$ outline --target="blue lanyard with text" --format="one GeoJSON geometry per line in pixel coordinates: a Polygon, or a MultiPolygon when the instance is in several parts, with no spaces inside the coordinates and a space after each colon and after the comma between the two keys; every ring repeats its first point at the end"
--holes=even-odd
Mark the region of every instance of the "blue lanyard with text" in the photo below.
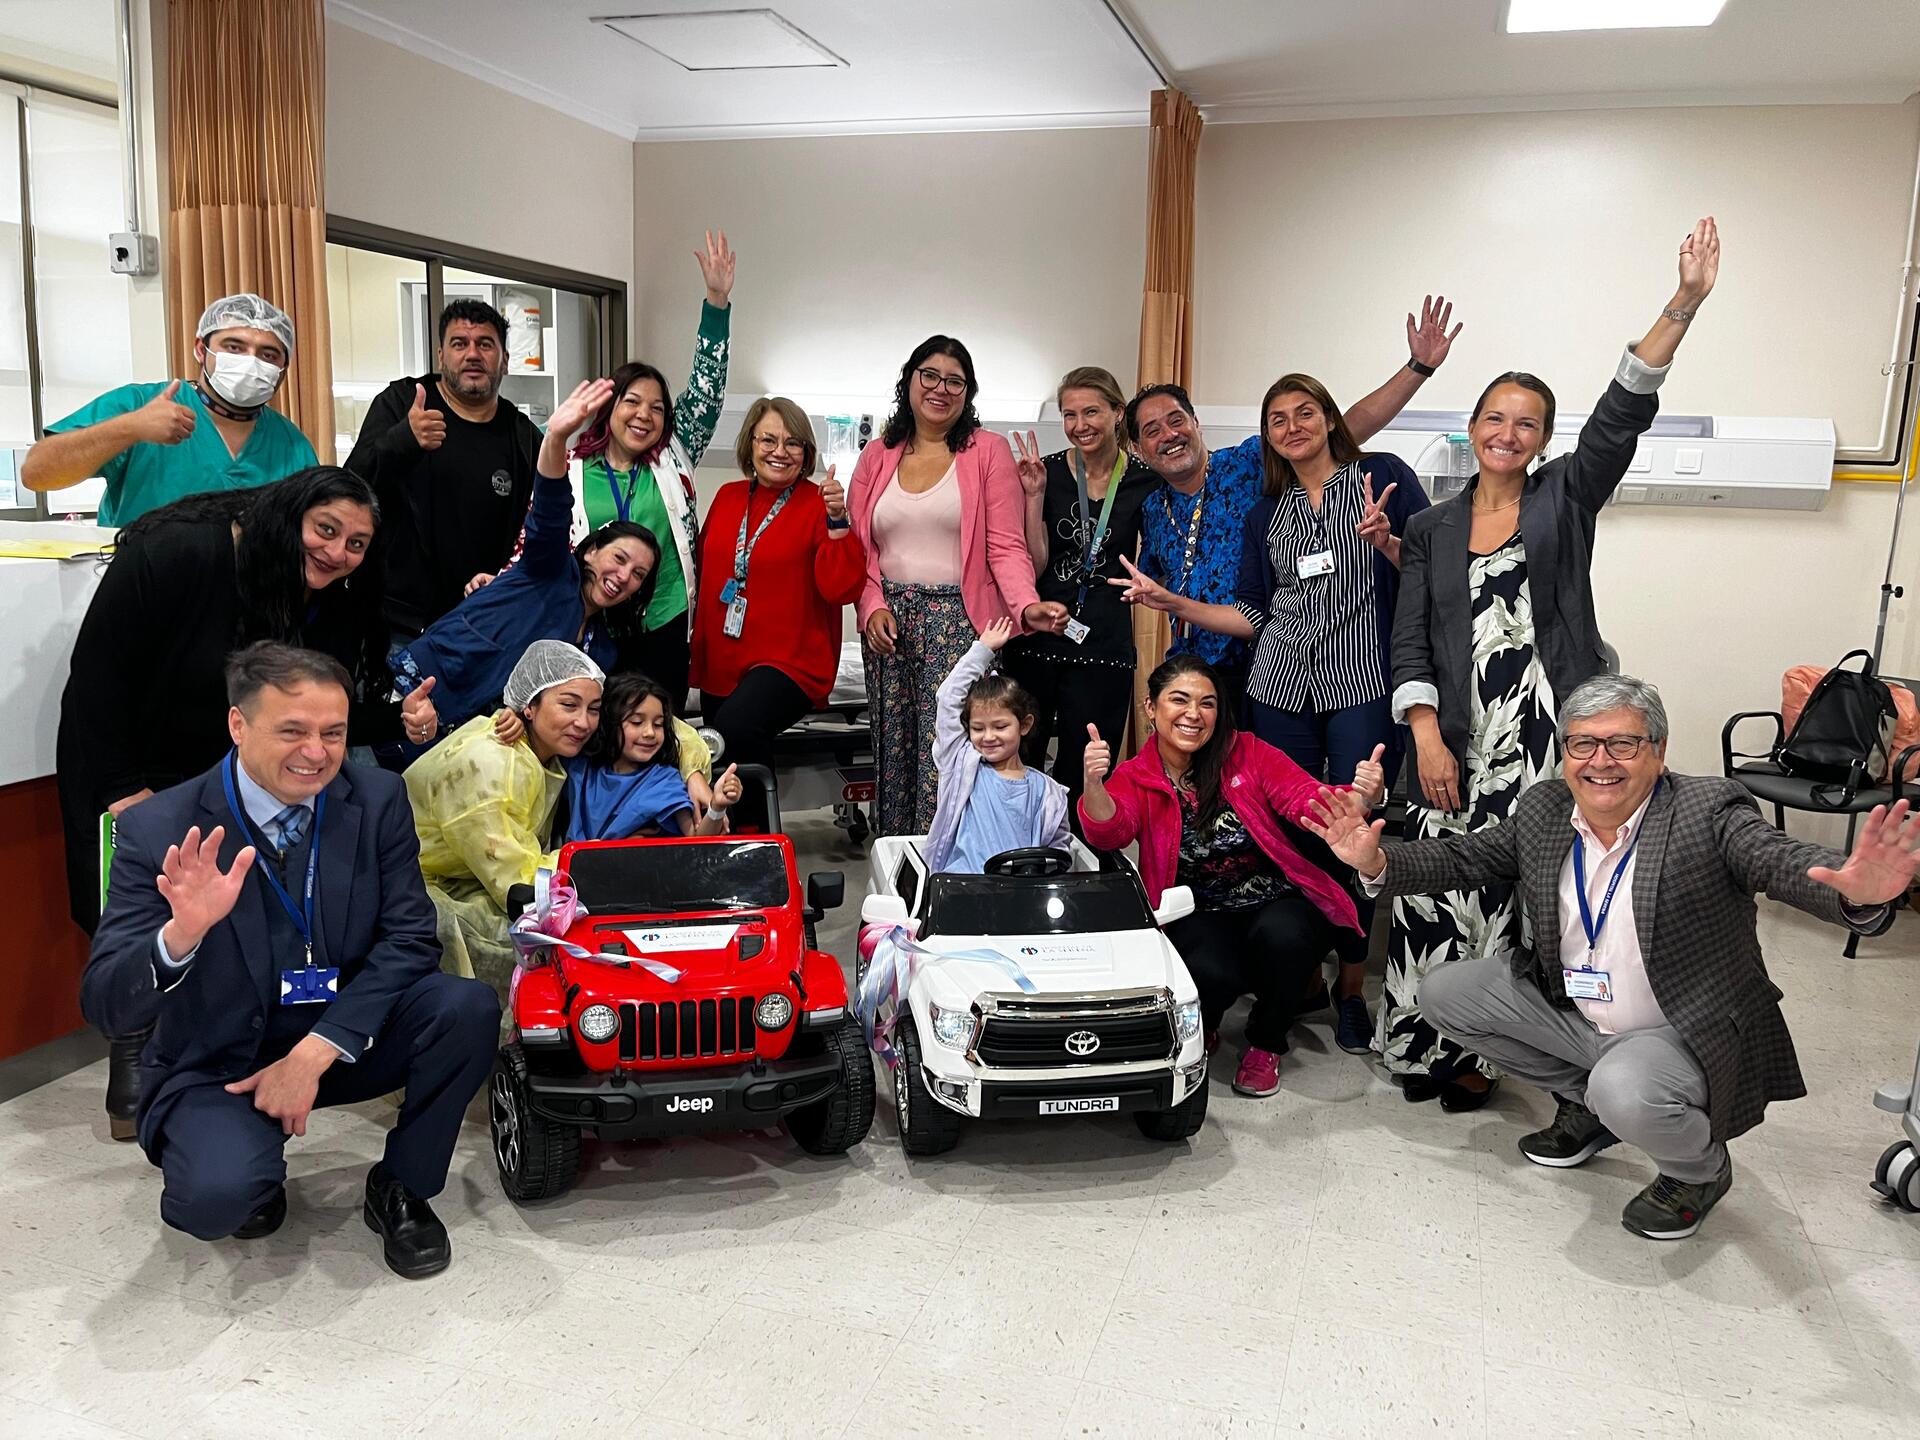
{"type": "Polygon", "coordinates": [[[638,462],[623,475],[626,482],[624,495],[615,480],[616,471],[609,457],[603,457],[603,462],[618,521],[628,522],[641,467],[638,462]]]}
{"type": "Polygon", "coordinates": [[[1576,829],[1573,846],[1573,859],[1576,871],[1576,889],[1582,925],[1588,941],[1590,955],[1597,946],[1597,941],[1606,924],[1617,889],[1640,840],[1637,832],[1623,854],[1607,886],[1597,915],[1592,911],[1588,897],[1584,860],[1584,847],[1581,835],[1576,829]]]}
{"type": "Polygon", "coordinates": [[[794,490],[793,485],[782,491],[749,538],[748,531],[748,520],[757,484],[750,480],[747,502],[743,509],[735,550],[733,571],[734,593],[744,590],[752,552],[768,527],[783,509],[794,490]]]}
{"type": "MultiPolygon", "coordinates": [[[[309,839],[309,850],[304,886],[304,908],[296,907],[291,895],[275,873],[273,864],[256,861],[256,867],[277,898],[303,940],[307,967],[313,967],[314,899],[320,836],[326,794],[323,790],[315,797],[313,822],[309,839]]],[[[228,763],[222,773],[227,802],[244,834],[253,834],[253,829],[240,802],[235,777],[237,766],[237,752],[230,752],[228,763]]]]}
{"type": "MultiPolygon", "coordinates": [[[[1088,533],[1081,569],[1079,588],[1072,612],[1077,616],[1085,603],[1091,581],[1097,576],[1096,563],[1109,526],[1111,514],[1128,461],[1124,452],[1116,460],[1097,523],[1088,533]]],[[[1091,518],[1091,509],[1087,471],[1084,456],[1077,450],[1072,450],[1070,462],[1076,481],[1080,515],[1083,523],[1091,518]]]]}

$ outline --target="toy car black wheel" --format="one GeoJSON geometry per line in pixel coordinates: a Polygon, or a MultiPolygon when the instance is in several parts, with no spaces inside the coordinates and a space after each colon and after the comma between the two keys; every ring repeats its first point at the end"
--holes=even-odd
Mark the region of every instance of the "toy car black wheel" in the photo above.
{"type": "Polygon", "coordinates": [[[574,1185],[579,1169],[580,1133],[576,1128],[557,1125],[535,1113],[530,1101],[525,1054],[518,1044],[508,1044],[500,1048],[490,1089],[489,1104],[493,1149],[502,1185],[508,1197],[519,1204],[555,1197],[574,1185]]]}
{"type": "Polygon", "coordinates": [[[871,1055],[858,1022],[849,1017],[827,1031],[824,1037],[828,1053],[837,1055],[842,1065],[842,1083],[832,1094],[812,1105],[792,1112],[784,1119],[785,1128],[801,1149],[812,1155],[838,1155],[864,1139],[872,1123],[875,1106],[875,1082],[871,1055]]]}
{"type": "Polygon", "coordinates": [[[1920,1153],[1904,1140],[1893,1144],[1881,1157],[1876,1167],[1875,1178],[1872,1188],[1893,1204],[1910,1213],[1920,1213],[1920,1153]]]}
{"type": "Polygon", "coordinates": [[[1136,1111],[1134,1117],[1141,1133],[1150,1139],[1166,1142],[1184,1141],[1199,1131],[1206,1118],[1208,1102],[1208,1085],[1203,1077],[1202,1083],[1183,1101],[1165,1111],[1136,1111]]]}
{"type": "Polygon", "coordinates": [[[929,1156],[951,1151],[958,1143],[965,1119],[934,1099],[925,1084],[919,1038],[911,1013],[902,1007],[894,1033],[898,1055],[893,1075],[897,1118],[902,1148],[910,1156],[929,1156]]]}

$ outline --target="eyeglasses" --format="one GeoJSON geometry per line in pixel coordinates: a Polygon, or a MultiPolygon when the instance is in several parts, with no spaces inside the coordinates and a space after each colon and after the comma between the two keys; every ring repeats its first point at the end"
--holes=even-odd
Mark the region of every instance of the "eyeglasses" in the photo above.
{"type": "Polygon", "coordinates": [[[783,438],[764,433],[753,436],[754,441],[759,450],[769,454],[780,450],[790,454],[803,454],[805,450],[805,443],[802,439],[791,437],[783,438]]]}
{"type": "Polygon", "coordinates": [[[928,390],[943,389],[950,394],[962,394],[967,388],[968,382],[964,376],[947,375],[930,368],[920,368],[915,372],[923,387],[928,390]]]}
{"type": "Polygon", "coordinates": [[[1634,759],[1644,745],[1652,743],[1650,737],[1643,735],[1615,735],[1604,737],[1583,734],[1566,737],[1563,746],[1565,754],[1571,758],[1584,760],[1592,758],[1603,744],[1610,758],[1623,761],[1634,759]]]}

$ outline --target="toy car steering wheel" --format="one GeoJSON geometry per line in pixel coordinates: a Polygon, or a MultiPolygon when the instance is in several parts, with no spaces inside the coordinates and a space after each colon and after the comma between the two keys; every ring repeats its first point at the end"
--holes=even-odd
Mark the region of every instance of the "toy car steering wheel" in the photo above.
{"type": "Polygon", "coordinates": [[[1028,847],[1001,852],[988,859],[983,868],[984,874],[1012,878],[1044,878],[1062,875],[1071,872],[1073,865],[1073,857],[1064,850],[1048,847],[1028,847]]]}

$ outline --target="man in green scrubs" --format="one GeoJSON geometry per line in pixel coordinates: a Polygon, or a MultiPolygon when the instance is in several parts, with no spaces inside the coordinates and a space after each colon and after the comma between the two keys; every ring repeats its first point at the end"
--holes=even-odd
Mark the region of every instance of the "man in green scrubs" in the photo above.
{"type": "Polygon", "coordinates": [[[292,322],[280,309],[258,295],[243,293],[219,299],[206,309],[197,328],[194,354],[202,372],[197,380],[124,385],[103,394],[78,411],[46,427],[47,435],[28,451],[19,480],[31,491],[56,491],[99,475],[107,480],[97,517],[103,526],[125,525],[147,511],[194,493],[261,486],[318,463],[307,437],[268,403],[281,384],[295,344],[292,322]]]}

